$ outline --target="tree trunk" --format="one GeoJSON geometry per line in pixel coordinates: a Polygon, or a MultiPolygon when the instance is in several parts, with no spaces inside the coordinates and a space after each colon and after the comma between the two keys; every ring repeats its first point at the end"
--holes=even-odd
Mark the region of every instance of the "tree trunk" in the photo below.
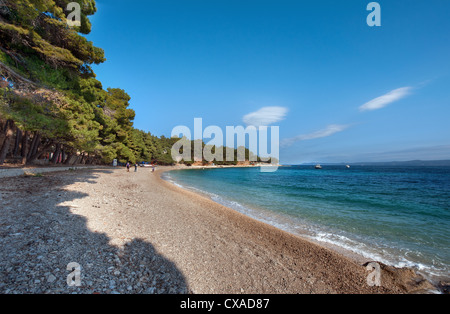
{"type": "Polygon", "coordinates": [[[6,136],[2,147],[0,151],[0,165],[3,165],[7,155],[9,152],[13,137],[14,133],[14,123],[12,120],[8,120],[7,123],[6,132],[6,136]]]}
{"type": "Polygon", "coordinates": [[[16,139],[15,142],[15,146],[13,152],[13,157],[18,156],[20,144],[21,142],[23,133],[22,132],[20,129],[17,129],[16,139]]]}
{"type": "Polygon", "coordinates": [[[33,156],[37,154],[39,149],[39,147],[41,144],[41,136],[38,132],[36,136],[36,141],[34,146],[32,148],[30,156],[30,159],[33,159],[33,156]]]}
{"type": "Polygon", "coordinates": [[[71,160],[73,156],[73,153],[71,152],[70,151],[67,155],[67,157],[64,162],[65,165],[70,165],[71,160]]]}
{"type": "Polygon", "coordinates": [[[56,164],[57,164],[59,157],[61,153],[61,145],[62,144],[58,143],[57,142],[55,151],[51,160],[51,163],[56,164]]]}
{"type": "Polygon", "coordinates": [[[80,160],[81,156],[77,156],[74,161],[71,165],[78,165],[80,160]]]}
{"type": "Polygon", "coordinates": [[[88,155],[87,159],[85,164],[87,165],[91,165],[92,164],[94,160],[94,156],[90,156],[88,155]]]}
{"type": "Polygon", "coordinates": [[[39,132],[35,132],[27,157],[28,160],[31,159],[32,156],[35,155],[40,144],[41,138],[39,132]]]}
{"type": "Polygon", "coordinates": [[[80,164],[84,165],[86,161],[87,155],[84,153],[83,152],[82,157],[80,163],[80,164]]]}
{"type": "Polygon", "coordinates": [[[21,155],[22,157],[21,164],[24,165],[26,164],[28,152],[28,142],[30,134],[29,131],[25,131],[25,133],[23,136],[22,140],[21,155]]]}
{"type": "Polygon", "coordinates": [[[10,120],[6,120],[6,121],[3,125],[2,123],[2,128],[1,128],[3,133],[6,133],[7,131],[10,120]]]}
{"type": "MultiPolygon", "coordinates": [[[[42,149],[40,152],[38,151],[33,155],[31,156],[27,163],[30,164],[34,163],[37,159],[39,159],[42,155],[43,154],[53,145],[53,142],[49,141],[42,149]]],[[[35,145],[38,146],[40,145],[35,145]]]]}

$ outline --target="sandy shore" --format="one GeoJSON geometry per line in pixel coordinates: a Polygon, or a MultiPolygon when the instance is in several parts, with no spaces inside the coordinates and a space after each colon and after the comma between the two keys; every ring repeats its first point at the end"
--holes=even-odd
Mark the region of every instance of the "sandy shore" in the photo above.
{"type": "Polygon", "coordinates": [[[334,251],[252,219],[194,193],[179,188],[161,179],[160,174],[169,168],[160,168],[153,174],[149,168],[139,168],[137,173],[119,169],[102,168],[43,174],[39,176],[25,176],[1,179],[0,187],[0,293],[232,293],[280,294],[329,293],[413,293],[431,287],[411,270],[394,268],[382,265],[381,287],[371,287],[366,283],[369,273],[363,265],[334,251]],[[81,266],[81,287],[67,287],[67,264],[75,262],[81,266]]]}

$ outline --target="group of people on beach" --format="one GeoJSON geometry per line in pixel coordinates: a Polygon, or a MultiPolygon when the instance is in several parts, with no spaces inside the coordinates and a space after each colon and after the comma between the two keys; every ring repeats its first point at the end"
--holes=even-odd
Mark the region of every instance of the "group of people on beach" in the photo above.
{"type": "MultiPolygon", "coordinates": [[[[128,161],[126,165],[127,171],[128,172],[130,172],[130,169],[131,165],[128,161]]],[[[135,168],[135,172],[137,172],[138,166],[138,165],[136,162],[134,166],[135,168]]]]}
{"type": "MultiPolygon", "coordinates": [[[[127,172],[130,172],[130,168],[131,166],[130,162],[127,162],[126,166],[127,170],[127,172]]],[[[135,171],[136,173],[139,165],[136,162],[134,166],[135,167],[135,171]]],[[[154,164],[150,165],[152,166],[152,172],[155,172],[155,166],[154,164]]]]}

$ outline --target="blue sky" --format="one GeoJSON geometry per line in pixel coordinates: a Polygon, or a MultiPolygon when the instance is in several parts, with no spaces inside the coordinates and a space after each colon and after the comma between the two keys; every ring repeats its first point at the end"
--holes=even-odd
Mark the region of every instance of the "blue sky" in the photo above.
{"type": "Polygon", "coordinates": [[[216,125],[221,127],[243,125],[262,119],[280,127],[281,159],[282,163],[375,161],[425,159],[450,159],[450,0],[410,0],[378,1],[381,7],[381,27],[369,27],[366,22],[368,0],[323,1],[221,0],[207,1],[97,0],[98,11],[91,19],[93,26],[89,39],[105,50],[107,62],[93,68],[105,87],[124,88],[132,97],[131,106],[137,113],[134,127],[169,137],[174,126],[185,125],[193,129],[194,118],[203,118],[203,126],[216,125]]]}

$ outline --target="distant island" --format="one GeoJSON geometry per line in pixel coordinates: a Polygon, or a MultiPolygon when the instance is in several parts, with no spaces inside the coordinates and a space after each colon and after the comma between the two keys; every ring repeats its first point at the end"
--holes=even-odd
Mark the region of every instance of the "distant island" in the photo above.
{"type": "MultiPolygon", "coordinates": [[[[365,162],[343,163],[323,163],[320,165],[329,166],[344,166],[348,165],[353,166],[412,166],[416,167],[423,166],[440,166],[438,167],[446,166],[450,166],[450,160],[412,160],[410,161],[401,161],[379,162],[365,162]]],[[[312,166],[318,164],[316,163],[307,163],[299,165],[303,166],[307,166],[305,165],[312,166]]]]}

